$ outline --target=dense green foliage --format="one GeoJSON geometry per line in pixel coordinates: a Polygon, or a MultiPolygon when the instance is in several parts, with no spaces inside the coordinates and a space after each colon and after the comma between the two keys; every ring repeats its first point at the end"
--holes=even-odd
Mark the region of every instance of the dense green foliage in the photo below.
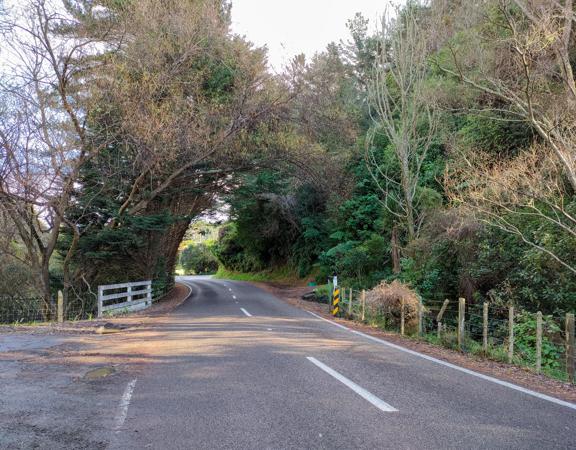
{"type": "MultiPolygon", "coordinates": [[[[490,301],[502,305],[512,303],[533,311],[557,314],[573,310],[576,304],[576,278],[573,272],[545,252],[522,239],[520,233],[564,260],[573,260],[576,242],[572,234],[560,230],[524,206],[512,207],[503,216],[509,229],[493,226],[480,215],[473,215],[452,199],[447,191],[455,189],[446,177],[450,170],[470,164],[479,150],[500,165],[513,160],[541,141],[531,125],[523,120],[511,120],[503,99],[480,93],[439,69],[441,64],[450,64],[449,44],[467,48],[467,35],[448,27],[455,34],[435,43],[437,49],[429,55],[428,83],[438,104],[441,119],[423,163],[417,187],[417,215],[420,219],[416,239],[409,240],[403,223],[380,189],[388,176],[392,181],[386,195],[399,196],[399,162],[385,137],[377,133],[374,140],[377,170],[369,171],[365,154],[367,134],[374,132],[370,114],[366,108],[375,55],[378,51],[378,38],[368,32],[367,21],[358,15],[349,25],[352,35],[351,42],[330,45],[327,50],[307,63],[297,61],[307,82],[300,95],[310,103],[304,108],[299,104],[294,105],[295,117],[301,117],[294,132],[310,136],[329,153],[339,155],[331,167],[341,189],[336,193],[329,179],[309,185],[303,184],[288,167],[245,177],[228,199],[232,206],[231,219],[217,246],[218,259],[225,267],[237,271],[259,271],[265,268],[287,265],[298,270],[301,276],[314,277],[321,283],[336,272],[348,286],[368,288],[383,280],[398,278],[408,283],[425,298],[436,301],[463,296],[474,302],[490,301]],[[393,246],[398,244],[401,271],[393,273],[393,246]],[[322,118],[333,117],[328,132],[322,118]],[[313,109],[323,95],[320,114],[313,109]],[[395,243],[392,231],[395,227],[398,233],[395,243]],[[297,116],[304,109],[307,117],[297,116]],[[325,85],[328,76],[330,88],[325,85]]],[[[568,188],[562,207],[569,212],[573,207],[572,192],[568,188]]],[[[482,14],[476,18],[478,30],[487,25],[482,14]]],[[[422,15],[435,10],[431,9],[421,9],[422,15]]],[[[543,201],[539,209],[551,208],[543,201]]],[[[457,11],[467,11],[463,3],[457,11]]]]}
{"type": "MultiPolygon", "coordinates": [[[[297,55],[281,75],[266,71],[266,48],[257,48],[232,32],[229,0],[141,1],[76,0],[56,2],[74,20],[49,32],[56,43],[88,38],[101,43],[102,54],[83,52],[79,68],[47,85],[46,97],[29,102],[30,108],[62,102],[47,115],[64,120],[56,129],[34,130],[30,136],[16,139],[24,159],[41,162],[34,170],[53,170],[51,187],[36,198],[21,198],[31,187],[25,184],[1,199],[0,210],[9,230],[0,241],[0,285],[22,284],[26,292],[40,288],[47,303],[56,288],[63,288],[66,296],[93,292],[98,284],[151,278],[169,285],[178,260],[188,273],[214,272],[217,260],[222,273],[288,273],[323,283],[335,273],[349,286],[368,289],[382,280],[400,279],[430,301],[463,296],[471,303],[487,301],[556,315],[576,308],[576,170],[572,153],[576,145],[576,87],[570,67],[576,68],[574,34],[563,41],[555,30],[574,19],[548,0],[528,14],[510,0],[408,2],[376,32],[360,14],[349,21],[350,41],[331,44],[309,59],[297,55]],[[230,215],[214,242],[207,243],[187,228],[210,211],[230,215]],[[70,145],[64,153],[48,155],[59,148],[45,141],[40,154],[27,154],[27,144],[57,134],[70,145]],[[62,91],[64,79],[76,80],[71,92],[62,91]],[[76,121],[61,113],[75,109],[76,121]],[[35,277],[25,276],[23,267],[29,267],[35,277]]],[[[2,193],[26,178],[15,173],[6,175],[2,193]]],[[[6,164],[7,172],[21,165],[6,164]]]]}
{"type": "Polygon", "coordinates": [[[218,269],[218,262],[211,250],[206,244],[198,243],[200,244],[191,245],[187,246],[180,254],[179,260],[180,264],[185,274],[191,274],[202,275],[215,273],[218,269]]]}

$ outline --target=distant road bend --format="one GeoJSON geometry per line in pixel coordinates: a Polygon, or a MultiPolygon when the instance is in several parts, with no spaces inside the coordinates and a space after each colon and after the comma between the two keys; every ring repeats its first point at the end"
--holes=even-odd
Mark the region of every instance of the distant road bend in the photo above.
{"type": "Polygon", "coordinates": [[[287,449],[428,448],[433,449],[576,448],[576,405],[524,392],[393,346],[333,324],[295,308],[250,284],[197,277],[186,277],[180,280],[191,288],[191,296],[165,319],[154,324],[155,332],[174,349],[163,361],[149,365],[132,385],[126,387],[111,448],[132,449],[287,449]]]}

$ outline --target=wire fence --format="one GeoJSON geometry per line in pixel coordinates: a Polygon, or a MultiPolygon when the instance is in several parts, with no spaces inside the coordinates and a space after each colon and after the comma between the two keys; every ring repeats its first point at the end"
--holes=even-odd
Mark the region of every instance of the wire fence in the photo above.
{"type": "MultiPolygon", "coordinates": [[[[58,307],[58,296],[63,294],[59,293],[50,297],[49,301],[40,297],[4,296],[0,297],[0,324],[8,325],[42,323],[46,322],[92,320],[97,317],[98,303],[97,294],[89,292],[81,293],[70,293],[66,301],[62,298],[60,311],[58,307]],[[61,317],[58,316],[61,310],[61,317]]],[[[160,301],[174,288],[175,282],[171,280],[152,280],[152,299],[153,303],[160,301]]]]}
{"type": "MultiPolygon", "coordinates": [[[[575,383],[575,371],[574,313],[569,313],[562,317],[515,309],[514,307],[486,303],[468,302],[464,299],[452,300],[421,300],[416,305],[402,302],[366,302],[366,292],[340,286],[340,298],[337,315],[342,318],[363,322],[382,329],[421,339],[434,344],[495,360],[525,367],[554,378],[575,383]]],[[[335,310],[330,301],[330,312],[335,310]]]]}

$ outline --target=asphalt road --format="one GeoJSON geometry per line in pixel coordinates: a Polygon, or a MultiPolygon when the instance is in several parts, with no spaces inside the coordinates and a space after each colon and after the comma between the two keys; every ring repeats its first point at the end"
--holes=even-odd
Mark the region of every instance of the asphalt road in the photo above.
{"type": "Polygon", "coordinates": [[[576,410],[413,355],[335,326],[287,304],[265,292],[245,283],[204,279],[184,278],[193,291],[188,300],[164,320],[154,324],[157,339],[167,340],[171,351],[163,358],[159,358],[125,389],[117,430],[111,437],[110,448],[157,449],[282,449],[429,448],[433,449],[576,448],[576,410]]]}

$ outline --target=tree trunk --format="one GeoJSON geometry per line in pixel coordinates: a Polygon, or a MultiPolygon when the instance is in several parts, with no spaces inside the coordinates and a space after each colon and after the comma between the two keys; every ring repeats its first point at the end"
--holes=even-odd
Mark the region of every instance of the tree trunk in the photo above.
{"type": "Polygon", "coordinates": [[[42,311],[43,319],[46,321],[50,321],[53,317],[53,313],[51,293],[50,285],[49,262],[49,258],[44,257],[41,268],[40,278],[41,277],[40,284],[41,282],[42,301],[44,310],[42,311]]]}
{"type": "Polygon", "coordinates": [[[401,160],[401,184],[403,192],[405,206],[404,204],[405,210],[408,242],[412,242],[415,238],[415,228],[412,190],[412,175],[408,163],[407,156],[401,160]]]}
{"type": "Polygon", "coordinates": [[[392,229],[391,243],[392,255],[393,273],[398,275],[401,271],[400,258],[400,252],[398,234],[398,230],[397,225],[394,225],[392,229]]]}

